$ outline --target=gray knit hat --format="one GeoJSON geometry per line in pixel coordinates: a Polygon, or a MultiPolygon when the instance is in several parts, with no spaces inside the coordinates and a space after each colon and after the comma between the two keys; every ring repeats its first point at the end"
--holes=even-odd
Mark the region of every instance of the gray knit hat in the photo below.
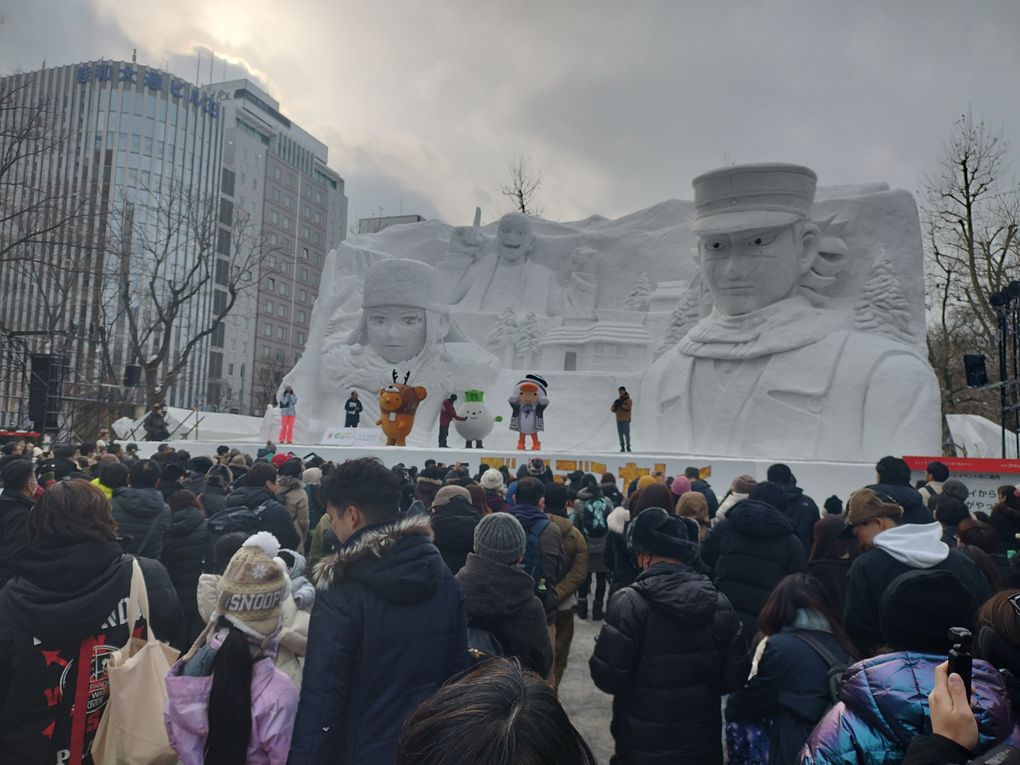
{"type": "Polygon", "coordinates": [[[514,516],[504,512],[498,512],[483,517],[476,527],[474,533],[474,549],[476,554],[487,559],[506,564],[513,564],[524,557],[526,545],[526,535],[522,525],[514,516]]]}

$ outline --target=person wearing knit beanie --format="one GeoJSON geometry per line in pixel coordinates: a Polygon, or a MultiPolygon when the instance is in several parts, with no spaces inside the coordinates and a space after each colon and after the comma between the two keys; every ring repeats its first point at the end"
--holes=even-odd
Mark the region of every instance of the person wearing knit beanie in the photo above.
{"type": "Polygon", "coordinates": [[[316,467],[312,467],[303,471],[301,478],[303,483],[307,485],[317,485],[320,483],[322,476],[322,472],[320,468],[316,467]]]}
{"type": "Polygon", "coordinates": [[[278,557],[280,546],[274,535],[263,531],[250,536],[231,558],[217,584],[217,601],[208,625],[187,654],[176,663],[166,677],[167,701],[165,711],[166,728],[175,751],[182,762],[240,762],[239,754],[248,753],[245,762],[283,762],[289,750],[300,694],[293,681],[272,663],[281,629],[283,600],[291,591],[285,563],[278,557]],[[251,726],[238,725],[237,714],[248,715],[250,710],[251,726]]]}
{"type": "Polygon", "coordinates": [[[508,513],[493,513],[482,518],[475,529],[474,536],[475,554],[492,561],[507,564],[515,564],[524,558],[526,544],[526,535],[522,525],[516,518],[508,513]]]}
{"type": "Polygon", "coordinates": [[[670,489],[675,497],[680,497],[691,490],[691,482],[686,476],[675,476],[670,484],[670,489]]]}
{"type": "Polygon", "coordinates": [[[743,474],[734,479],[731,485],[731,490],[735,493],[746,495],[753,489],[757,482],[755,478],[747,474],[743,474]]]}

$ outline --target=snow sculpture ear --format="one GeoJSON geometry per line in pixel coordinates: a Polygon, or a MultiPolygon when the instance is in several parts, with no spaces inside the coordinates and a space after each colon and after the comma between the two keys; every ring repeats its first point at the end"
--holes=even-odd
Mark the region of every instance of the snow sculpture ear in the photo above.
{"type": "Polygon", "coordinates": [[[436,312],[437,331],[435,337],[441,341],[447,338],[451,328],[451,318],[448,310],[443,309],[436,312]]]}

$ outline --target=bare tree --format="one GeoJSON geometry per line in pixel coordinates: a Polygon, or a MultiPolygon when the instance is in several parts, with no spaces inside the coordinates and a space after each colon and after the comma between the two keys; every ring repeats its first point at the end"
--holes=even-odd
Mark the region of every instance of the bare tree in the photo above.
{"type": "Polygon", "coordinates": [[[252,401],[252,412],[257,414],[276,401],[277,395],[280,389],[283,376],[289,371],[290,367],[284,362],[277,360],[272,360],[256,365],[253,382],[252,401]]]}
{"type": "Polygon", "coordinates": [[[1008,144],[984,124],[967,113],[956,120],[950,139],[945,143],[935,172],[924,182],[922,210],[927,259],[926,280],[929,318],[928,347],[930,360],[941,384],[943,413],[978,413],[998,421],[1001,414],[994,394],[967,388],[960,359],[963,353],[982,353],[996,359],[998,344],[998,317],[990,296],[1003,290],[1020,270],[1020,244],[1017,236],[1020,223],[1020,188],[1007,181],[1008,144]]]}
{"type": "Polygon", "coordinates": [[[269,245],[268,239],[245,210],[217,197],[203,196],[178,186],[166,193],[145,195],[142,201],[124,200],[112,214],[107,283],[114,288],[107,291],[104,310],[108,325],[125,335],[126,360],[141,367],[147,404],[154,402],[174,385],[196,355],[221,328],[223,319],[231,312],[241,294],[254,286],[262,275],[275,269],[275,256],[283,251],[269,245]]]}
{"type": "Polygon", "coordinates": [[[57,127],[56,106],[53,101],[35,96],[34,75],[17,75],[0,80],[0,268],[15,261],[40,260],[46,247],[67,239],[72,233],[71,224],[83,214],[85,198],[63,185],[52,183],[40,169],[52,155],[61,151],[68,134],[57,127]]]}
{"type": "Polygon", "coordinates": [[[537,195],[543,183],[543,174],[539,171],[533,171],[530,166],[530,158],[521,155],[512,160],[509,166],[509,180],[499,186],[499,193],[511,200],[513,206],[512,211],[524,214],[540,216],[545,210],[537,203],[537,195]]]}

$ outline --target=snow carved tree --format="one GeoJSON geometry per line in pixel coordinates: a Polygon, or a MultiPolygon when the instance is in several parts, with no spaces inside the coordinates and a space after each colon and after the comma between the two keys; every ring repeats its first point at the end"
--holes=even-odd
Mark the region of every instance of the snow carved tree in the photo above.
{"type": "Polygon", "coordinates": [[[906,297],[899,278],[889,261],[884,258],[878,258],[875,263],[864,285],[862,292],[855,305],[855,325],[862,331],[875,333],[901,342],[912,343],[914,339],[910,330],[910,314],[906,297]]]}
{"type": "Polygon", "coordinates": [[[633,310],[638,311],[649,311],[649,299],[653,289],[647,273],[642,273],[632,288],[625,301],[627,306],[633,310]]]}

